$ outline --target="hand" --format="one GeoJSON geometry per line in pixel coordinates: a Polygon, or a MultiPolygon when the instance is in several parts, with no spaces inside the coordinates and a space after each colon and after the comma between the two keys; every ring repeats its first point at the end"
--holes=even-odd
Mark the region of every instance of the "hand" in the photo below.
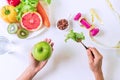
{"type": "Polygon", "coordinates": [[[103,58],[101,54],[100,54],[96,48],[90,48],[87,50],[89,62],[90,67],[93,72],[97,72],[97,71],[101,70],[102,62],[102,58],[103,58]]]}
{"type": "MultiPolygon", "coordinates": [[[[34,71],[38,71],[42,69],[46,64],[48,60],[47,60],[40,62],[34,59],[32,55],[33,54],[30,54],[31,64],[30,63],[31,67],[32,67],[36,70],[34,71]]],[[[52,39],[45,39],[44,41],[48,42],[51,46],[52,48],[53,51],[53,47],[54,43],[50,40],[52,39]]]]}
{"type": "MultiPolygon", "coordinates": [[[[31,63],[30,64],[26,69],[17,79],[18,80],[32,80],[33,78],[37,73],[39,71],[45,66],[48,60],[40,62],[38,61],[33,58],[32,54],[30,54],[31,63]]],[[[53,45],[54,45],[52,41],[51,43],[51,39],[45,39],[46,43],[47,41],[51,46],[53,49],[53,45]]]]}
{"type": "Polygon", "coordinates": [[[102,68],[101,70],[102,65],[102,61],[103,57],[98,51],[96,48],[92,48],[90,47],[87,51],[89,63],[91,69],[95,76],[96,80],[104,80],[103,77],[102,68]]]}

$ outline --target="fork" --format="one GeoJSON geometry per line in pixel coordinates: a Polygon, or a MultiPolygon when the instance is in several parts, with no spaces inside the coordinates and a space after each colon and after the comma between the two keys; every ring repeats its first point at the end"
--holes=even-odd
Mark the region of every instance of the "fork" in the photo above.
{"type": "MultiPolygon", "coordinates": [[[[89,49],[81,40],[80,42],[84,47],[86,50],[89,49]]],[[[91,51],[93,58],[94,56],[94,55],[92,51],[91,51]]]]}
{"type": "Polygon", "coordinates": [[[83,45],[86,50],[89,48],[81,41],[79,42],[83,45]]]}

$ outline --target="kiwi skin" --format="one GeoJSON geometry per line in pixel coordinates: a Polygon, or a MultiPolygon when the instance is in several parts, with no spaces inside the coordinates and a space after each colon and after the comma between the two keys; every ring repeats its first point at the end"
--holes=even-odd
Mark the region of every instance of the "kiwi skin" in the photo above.
{"type": "Polygon", "coordinates": [[[29,31],[25,30],[27,29],[21,28],[17,31],[17,36],[22,39],[24,39],[28,37],[29,35],[29,31]]]}

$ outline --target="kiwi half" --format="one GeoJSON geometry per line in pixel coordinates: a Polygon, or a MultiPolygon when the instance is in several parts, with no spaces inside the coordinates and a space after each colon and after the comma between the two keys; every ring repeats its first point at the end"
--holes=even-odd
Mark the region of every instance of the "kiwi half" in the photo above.
{"type": "Polygon", "coordinates": [[[17,36],[22,39],[27,38],[29,34],[29,31],[25,30],[27,29],[22,28],[17,31],[17,36]]]}
{"type": "Polygon", "coordinates": [[[17,33],[18,29],[18,25],[15,23],[11,23],[13,24],[9,24],[7,30],[9,34],[13,34],[17,33]]]}

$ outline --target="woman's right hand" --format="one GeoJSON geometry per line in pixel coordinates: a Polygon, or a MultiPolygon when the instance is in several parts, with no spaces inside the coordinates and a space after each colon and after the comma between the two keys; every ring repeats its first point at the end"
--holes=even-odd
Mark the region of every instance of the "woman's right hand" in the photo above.
{"type": "Polygon", "coordinates": [[[89,63],[90,68],[94,74],[96,79],[97,80],[104,80],[102,70],[101,66],[102,68],[102,61],[103,57],[96,48],[94,48],[90,47],[87,51],[89,63]]]}

